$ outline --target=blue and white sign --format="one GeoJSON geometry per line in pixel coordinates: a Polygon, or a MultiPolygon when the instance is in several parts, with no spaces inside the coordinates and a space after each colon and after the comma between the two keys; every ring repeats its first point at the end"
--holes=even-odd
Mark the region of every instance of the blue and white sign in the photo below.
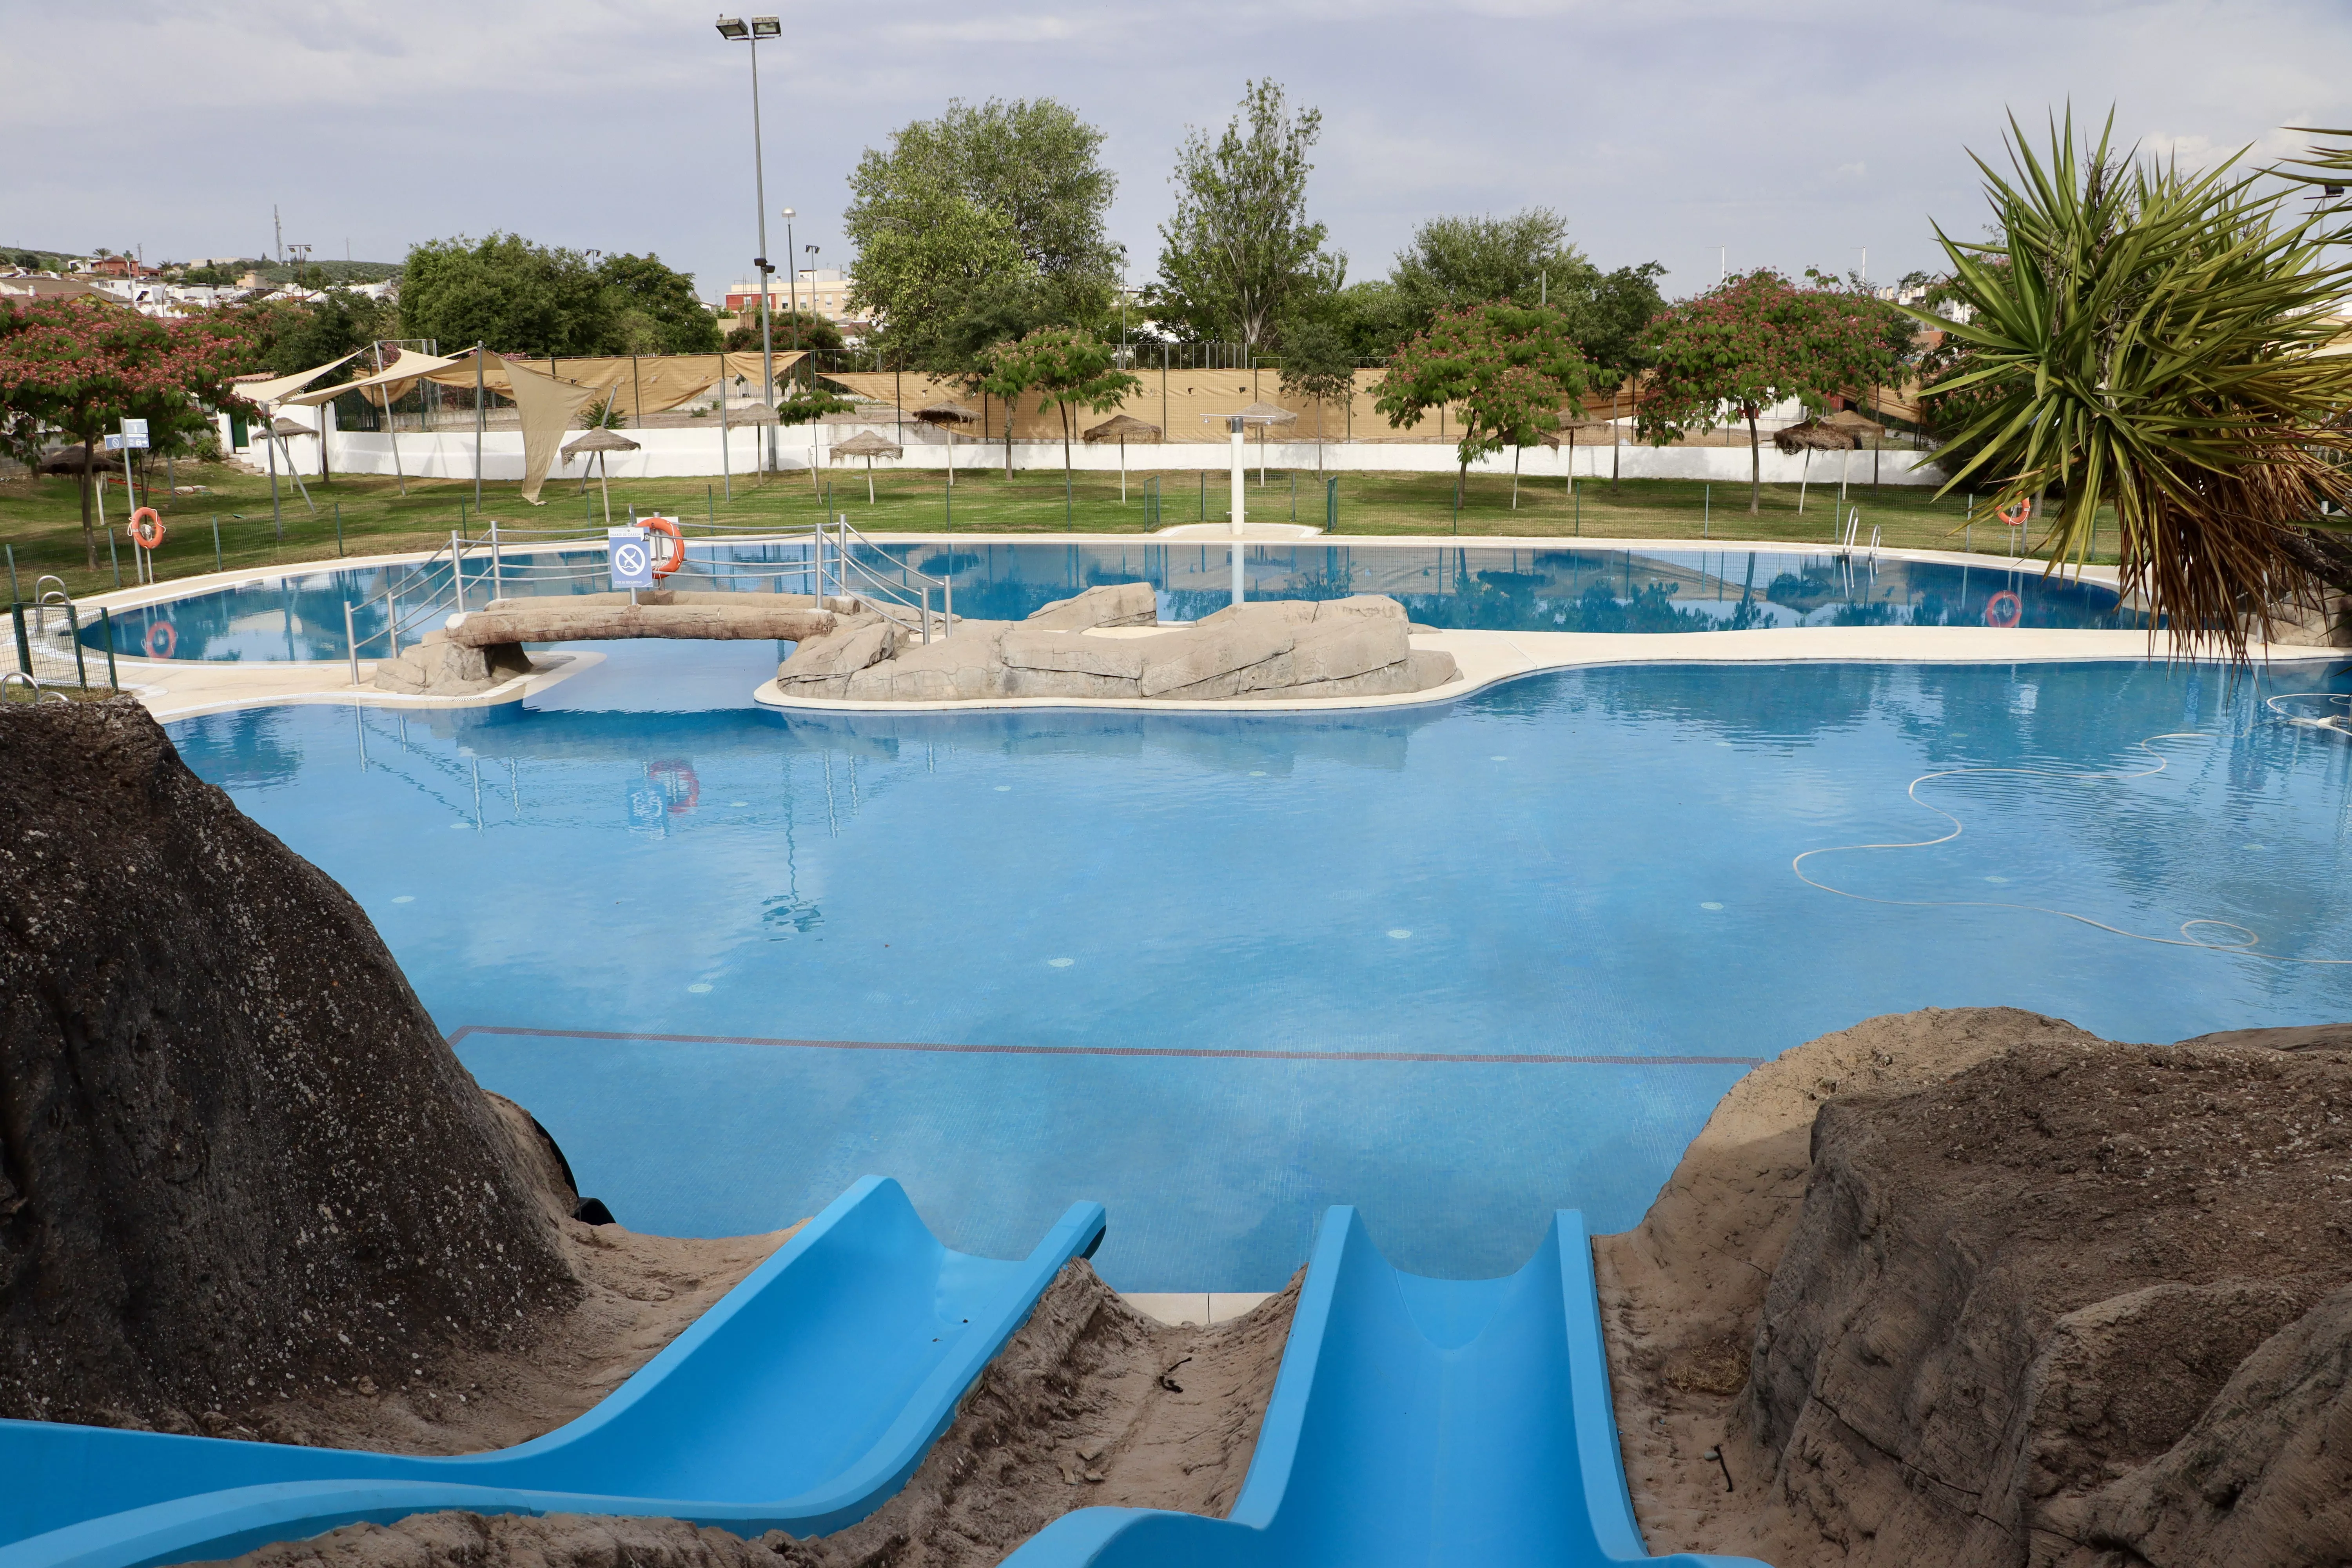
{"type": "Polygon", "coordinates": [[[612,587],[615,589],[647,589],[654,586],[653,560],[646,530],[641,527],[626,526],[608,528],[608,548],[612,587]]]}

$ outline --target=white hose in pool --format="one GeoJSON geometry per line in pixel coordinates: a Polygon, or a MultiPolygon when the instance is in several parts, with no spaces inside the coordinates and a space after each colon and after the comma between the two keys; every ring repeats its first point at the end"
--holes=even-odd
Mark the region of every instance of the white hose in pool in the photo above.
{"type": "Polygon", "coordinates": [[[2154,760],[2153,765],[2135,772],[2078,772],[2023,767],[1966,766],[1939,770],[1916,777],[1906,790],[1911,801],[1951,823],[1950,832],[1925,840],[1834,846],[1804,851],[1792,858],[1791,868],[1800,880],[1821,890],[1854,900],[1889,906],[1920,908],[1993,908],[2049,914],[2136,941],[2232,953],[2284,963],[2326,965],[2352,965],[2352,958],[2305,958],[2256,951],[2260,933],[2235,922],[2209,918],[2193,918],[2181,923],[2179,937],[2168,938],[2131,931],[2074,911],[2041,906],[1990,900],[1898,900],[1861,894],[1830,885],[1806,873],[1803,862],[1816,856],[1859,850],[1896,850],[1933,847],[1955,840],[1965,831],[1960,817],[1920,799],[1916,792],[1924,784],[1964,774],[2000,774],[2052,779],[2122,783],[2151,776],[2167,769],[2168,760],[2155,749],[2157,743],[2176,740],[2210,741],[2210,736],[2195,731],[2158,734],[2136,744],[2154,760]],[[2204,941],[2190,933],[2202,926],[2243,933],[2241,941],[2204,941]]]}

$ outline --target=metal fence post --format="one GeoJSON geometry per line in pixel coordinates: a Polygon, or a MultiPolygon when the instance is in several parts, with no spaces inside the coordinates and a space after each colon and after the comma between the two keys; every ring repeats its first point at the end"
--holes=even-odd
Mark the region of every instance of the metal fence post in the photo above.
{"type": "Polygon", "coordinates": [[[345,554],[344,542],[340,513],[340,501],[338,498],[333,503],[335,526],[339,558],[345,554]]]}
{"type": "Polygon", "coordinates": [[[113,531],[110,528],[107,531],[110,569],[112,574],[114,587],[118,590],[121,587],[117,550],[113,531]]]}
{"type": "Polygon", "coordinates": [[[25,621],[23,602],[12,600],[11,610],[19,669],[29,677],[33,674],[31,647],[25,621]]]}
{"type": "Polygon", "coordinates": [[[13,544],[5,545],[11,589],[12,602],[22,599],[13,552],[13,544]]]}
{"type": "Polygon", "coordinates": [[[356,687],[360,684],[352,605],[347,600],[342,606],[346,627],[347,649],[352,686],[356,687]]]}
{"type": "Polygon", "coordinates": [[[74,605],[69,599],[66,606],[68,621],[68,629],[74,651],[78,679],[80,689],[86,692],[89,689],[85,650],[79,636],[78,614],[74,605]]]}
{"type": "Polygon", "coordinates": [[[218,524],[219,519],[217,514],[213,514],[211,521],[212,536],[215,542],[216,572],[225,571],[225,566],[218,524]]]}
{"type": "Polygon", "coordinates": [[[114,644],[110,610],[107,606],[100,606],[100,623],[102,644],[105,649],[110,689],[117,692],[121,690],[117,673],[114,644]]]}
{"type": "Polygon", "coordinates": [[[492,520],[489,530],[494,598],[503,598],[501,558],[497,520],[492,520]]]}

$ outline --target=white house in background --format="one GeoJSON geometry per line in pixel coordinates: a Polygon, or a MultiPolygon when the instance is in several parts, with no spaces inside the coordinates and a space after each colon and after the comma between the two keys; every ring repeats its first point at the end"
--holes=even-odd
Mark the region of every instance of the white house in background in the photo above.
{"type": "MultiPolygon", "coordinates": [[[[772,312],[791,309],[796,297],[800,310],[835,322],[847,331],[853,329],[862,331],[867,323],[851,317],[847,309],[851,285],[841,268],[803,268],[790,280],[772,277],[768,281],[772,312]]],[[[761,284],[755,279],[739,279],[728,288],[722,310],[725,314],[756,318],[761,284]]]]}

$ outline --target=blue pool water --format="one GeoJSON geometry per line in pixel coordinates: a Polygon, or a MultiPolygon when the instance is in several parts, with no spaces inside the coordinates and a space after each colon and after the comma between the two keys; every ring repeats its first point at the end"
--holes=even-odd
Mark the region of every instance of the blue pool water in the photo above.
{"type": "MultiPolygon", "coordinates": [[[[2111,589],[2018,572],[1774,549],[1641,551],[1409,547],[1316,543],[1248,546],[1244,569],[1250,596],[1320,599],[1357,593],[1392,594],[1424,625],[1498,629],[1675,633],[1809,625],[2139,626],[2111,589]]],[[[257,576],[245,584],[111,617],[117,652],[162,658],[263,660],[345,658],[344,605],[361,605],[352,623],[365,656],[383,654],[387,609],[376,597],[412,576],[408,568],[371,567],[257,576]]],[[[1193,619],[1230,602],[1230,566],[1224,545],[1211,543],[956,544],[950,542],[892,545],[863,555],[886,574],[895,563],[953,580],[956,613],[976,618],[1017,619],[1097,584],[1145,581],[1160,588],[1162,618],[1193,619]]],[[[676,588],[805,589],[805,576],[758,576],[762,566],[785,567],[805,560],[804,545],[694,542],[676,588]]],[[[469,557],[467,603],[478,605],[494,593],[575,593],[606,588],[601,551],[516,555],[493,584],[485,562],[469,557]]],[[[92,626],[85,638],[100,647],[101,629],[92,626]]],[[[446,573],[436,581],[446,605],[446,573]]]]}
{"type": "Polygon", "coordinates": [[[1080,1195],[1109,1205],[1103,1271],[1125,1289],[1276,1288],[1301,1260],[1323,1205],[1360,1205],[1401,1267],[1438,1276],[1499,1274],[1525,1258],[1554,1206],[1582,1206],[1600,1230],[1632,1225],[1743,1064],[1876,1013],[1936,1005],[2015,1004],[2137,1040],[2352,1016],[2352,967],[2284,961],[2352,957],[2346,829],[2352,746],[2273,720],[2259,699],[2323,677],[2266,681],[2158,665],[1655,667],[1545,675],[1430,709],[1308,716],[1061,712],[791,717],[740,707],[771,645],[607,644],[608,661],[517,707],[417,715],[305,706],[192,719],[173,729],[193,767],[352,890],[480,1081],[529,1105],[625,1224],[700,1235],[768,1228],[813,1211],[861,1172],[896,1174],[950,1246],[1009,1255],[1080,1195]],[[2021,906],[2067,911],[2158,939],[2196,918],[2238,922],[2274,958],[2157,944],[2021,906]],[[1874,904],[1807,885],[1790,867],[1801,851],[1937,837],[1949,825],[1905,795],[1915,777],[1957,767],[1920,793],[1966,826],[1938,847],[1813,856],[1805,873],[1874,904]]]}

